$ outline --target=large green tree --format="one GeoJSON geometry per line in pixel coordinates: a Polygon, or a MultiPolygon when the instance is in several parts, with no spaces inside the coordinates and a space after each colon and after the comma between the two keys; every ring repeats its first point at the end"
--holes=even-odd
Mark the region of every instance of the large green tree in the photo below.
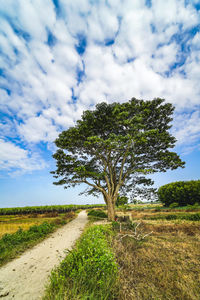
{"type": "Polygon", "coordinates": [[[88,187],[84,193],[96,195],[100,193],[102,194],[108,209],[108,218],[114,221],[115,211],[115,204],[119,193],[129,192],[137,188],[138,184],[145,186],[153,184],[151,180],[144,176],[158,172],[164,172],[168,169],[172,170],[185,165],[176,153],[168,150],[174,147],[176,141],[169,131],[174,108],[171,103],[166,103],[163,99],[157,98],[151,101],[138,100],[134,98],[129,101],[124,103],[116,103],[108,104],[104,102],[96,105],[96,109],[84,111],[81,120],[77,121],[76,125],[61,133],[54,143],[59,148],[53,156],[57,162],[57,170],[52,172],[58,181],[53,184],[62,185],[66,188],[84,183],[88,187]]]}

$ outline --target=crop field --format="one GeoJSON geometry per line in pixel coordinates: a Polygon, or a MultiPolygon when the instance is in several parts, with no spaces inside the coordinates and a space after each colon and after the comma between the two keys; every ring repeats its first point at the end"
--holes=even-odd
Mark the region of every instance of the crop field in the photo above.
{"type": "Polygon", "coordinates": [[[84,209],[100,207],[104,207],[106,205],[102,204],[95,204],[93,205],[57,205],[37,206],[32,206],[22,207],[4,208],[0,208],[0,215],[17,215],[36,214],[40,214],[57,212],[58,213],[62,213],[79,210],[80,209],[84,209]]]}
{"type": "Polygon", "coordinates": [[[2,265],[8,261],[14,258],[27,249],[35,245],[42,240],[57,228],[65,224],[77,216],[74,211],[70,211],[66,213],[60,213],[55,212],[39,214],[11,215],[4,215],[0,216],[0,265],[2,265]]]}
{"type": "Polygon", "coordinates": [[[35,214],[27,215],[29,214],[23,215],[0,215],[0,238],[5,234],[10,234],[15,232],[20,228],[23,230],[28,230],[31,226],[35,225],[39,225],[45,222],[50,223],[54,222],[57,223],[62,222],[62,220],[66,219],[66,214],[62,213],[63,214],[53,213],[47,213],[45,214],[35,214]]]}

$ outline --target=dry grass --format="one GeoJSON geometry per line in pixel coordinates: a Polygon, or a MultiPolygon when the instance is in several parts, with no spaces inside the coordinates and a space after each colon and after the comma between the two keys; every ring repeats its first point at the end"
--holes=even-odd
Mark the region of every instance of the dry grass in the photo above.
{"type": "Polygon", "coordinates": [[[119,297],[119,299],[128,300],[147,300],[151,299],[160,300],[200,300],[200,255],[199,246],[200,238],[199,231],[200,227],[199,223],[184,222],[179,222],[179,225],[169,221],[165,223],[156,221],[152,222],[144,221],[141,225],[143,232],[149,232],[153,230],[153,234],[143,241],[138,242],[130,238],[125,238],[121,240],[115,239],[113,244],[115,251],[117,260],[120,266],[120,283],[121,287],[119,297]]]}
{"type": "Polygon", "coordinates": [[[41,214],[21,215],[12,215],[0,216],[0,239],[4,234],[9,233],[9,234],[14,233],[20,228],[24,230],[28,230],[31,226],[35,225],[39,225],[45,222],[51,223],[52,222],[59,224],[60,221],[64,219],[66,221],[74,218],[75,213],[73,212],[69,212],[64,214],[52,213],[41,214]]]}
{"type": "Polygon", "coordinates": [[[173,214],[177,214],[175,215],[180,216],[187,214],[186,213],[189,215],[194,214],[198,212],[200,212],[200,210],[197,210],[193,212],[186,212],[186,210],[182,210],[170,209],[172,210],[162,211],[158,211],[158,212],[154,210],[137,211],[127,212],[127,215],[132,216],[130,217],[134,220],[144,219],[150,217],[155,217],[160,215],[165,216],[173,214]]]}

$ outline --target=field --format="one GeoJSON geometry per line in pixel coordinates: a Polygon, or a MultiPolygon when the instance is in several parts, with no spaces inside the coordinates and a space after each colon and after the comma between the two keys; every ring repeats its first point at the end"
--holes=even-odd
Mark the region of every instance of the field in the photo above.
{"type": "Polygon", "coordinates": [[[45,222],[51,223],[52,222],[57,222],[64,220],[65,216],[65,214],[51,213],[45,213],[47,214],[36,215],[38,214],[26,215],[6,215],[0,216],[0,238],[5,234],[10,234],[15,232],[20,228],[24,230],[28,230],[31,226],[35,225],[39,225],[45,222]]]}
{"type": "MultiPolygon", "coordinates": [[[[89,214],[90,222],[84,234],[74,249],[57,270],[52,273],[51,284],[47,290],[45,299],[86,299],[145,300],[200,300],[200,218],[200,206],[195,205],[186,207],[168,208],[157,205],[130,205],[116,209],[117,221],[109,224],[93,227],[92,222],[104,218],[105,223],[105,207],[92,206],[89,214]],[[114,269],[111,277],[110,270],[112,265],[114,269]]],[[[4,214],[0,216],[0,223],[1,241],[8,242],[8,247],[4,244],[4,249],[11,250],[11,258],[25,249],[19,244],[19,250],[12,252],[16,247],[12,245],[12,241],[18,243],[24,231],[34,237],[33,241],[25,240],[25,248],[35,244],[59,226],[67,222],[75,216],[74,208],[67,212],[58,212],[64,208],[56,207],[56,211],[49,211],[48,206],[45,211],[43,207],[38,214],[39,207],[30,213],[30,207],[24,214],[10,215],[4,214]]],[[[5,261],[2,258],[2,264],[10,258],[5,251],[5,261]]]]}
{"type": "Polygon", "coordinates": [[[8,208],[0,208],[0,215],[19,215],[34,214],[53,213],[57,212],[58,213],[64,213],[72,211],[76,211],[80,209],[86,209],[98,207],[103,207],[106,205],[102,204],[87,205],[89,204],[85,205],[57,205],[37,206],[18,207],[8,208]]]}
{"type": "Polygon", "coordinates": [[[117,234],[113,241],[113,247],[120,270],[119,279],[120,290],[119,291],[118,299],[125,299],[129,300],[140,299],[157,299],[161,300],[168,299],[196,300],[200,299],[200,225],[199,221],[194,221],[179,219],[182,214],[191,216],[200,212],[198,207],[193,212],[191,208],[171,209],[164,209],[159,211],[154,207],[144,209],[141,207],[126,213],[130,215],[132,220],[132,226],[130,222],[127,228],[127,222],[122,223],[122,229],[121,236],[117,234]],[[136,230],[136,236],[139,239],[146,234],[152,233],[144,239],[138,240],[129,236],[135,234],[135,224],[141,223],[136,230]],[[178,216],[173,220],[166,220],[167,215],[178,216]]]}
{"type": "Polygon", "coordinates": [[[56,212],[46,213],[43,214],[7,215],[0,216],[0,266],[19,255],[27,249],[34,246],[41,241],[52,232],[56,230],[59,227],[65,224],[71,220],[77,215],[73,211],[69,212],[60,214],[56,212]]]}
{"type": "Polygon", "coordinates": [[[0,265],[2,265],[14,258],[29,248],[32,247],[41,241],[60,226],[65,224],[75,218],[77,212],[81,209],[98,207],[102,207],[102,205],[54,205],[52,206],[42,206],[26,207],[4,208],[0,208],[0,265]]]}

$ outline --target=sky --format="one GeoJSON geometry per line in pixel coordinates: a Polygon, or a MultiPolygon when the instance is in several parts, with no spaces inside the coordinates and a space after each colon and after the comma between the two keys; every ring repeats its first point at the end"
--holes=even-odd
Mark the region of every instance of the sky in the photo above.
{"type": "Polygon", "coordinates": [[[101,203],[102,199],[80,196],[78,195],[85,187],[74,188],[66,190],[61,186],[54,186],[50,171],[55,170],[55,163],[52,154],[57,150],[53,142],[60,132],[74,125],[84,110],[93,109],[97,103],[104,101],[108,103],[117,102],[124,103],[133,97],[149,101],[157,97],[163,98],[175,106],[173,125],[171,131],[177,140],[175,150],[186,163],[185,168],[154,175],[156,187],[174,181],[200,179],[200,0],[47,0],[0,0],[0,207],[62,204],[101,203]]]}

